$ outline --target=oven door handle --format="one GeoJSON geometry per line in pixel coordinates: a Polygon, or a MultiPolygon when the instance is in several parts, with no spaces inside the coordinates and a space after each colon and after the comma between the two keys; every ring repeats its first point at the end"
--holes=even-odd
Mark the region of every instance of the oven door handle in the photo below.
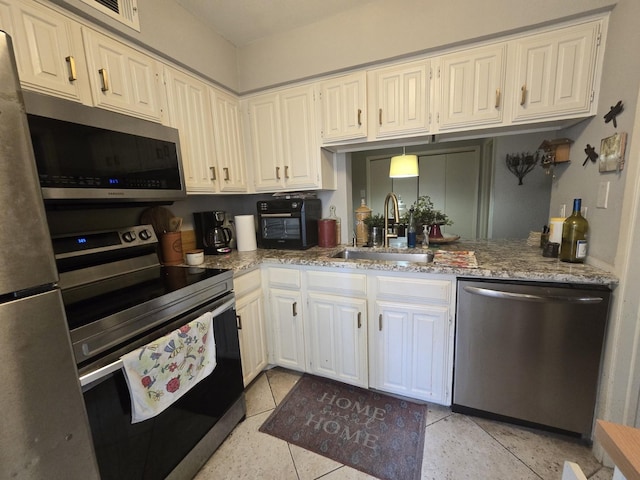
{"type": "MultiPolygon", "coordinates": [[[[103,378],[114,372],[118,371],[123,367],[123,363],[121,359],[119,359],[111,363],[79,377],[81,388],[103,378]]],[[[222,313],[235,306],[235,296],[231,299],[226,301],[212,310],[211,312],[214,319],[222,313]]]]}

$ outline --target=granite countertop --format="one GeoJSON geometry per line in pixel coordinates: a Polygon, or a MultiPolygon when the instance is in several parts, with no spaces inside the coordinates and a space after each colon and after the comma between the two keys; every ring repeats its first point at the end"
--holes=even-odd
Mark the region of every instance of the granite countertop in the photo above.
{"type": "MultiPolygon", "coordinates": [[[[226,255],[207,255],[203,267],[233,269],[235,276],[263,264],[298,265],[384,271],[411,272],[485,278],[593,284],[615,286],[619,280],[612,274],[587,264],[574,264],[563,262],[557,259],[542,257],[540,248],[527,245],[526,240],[462,240],[451,244],[431,247],[432,251],[444,250],[453,251],[474,251],[478,266],[474,268],[453,267],[431,263],[425,264],[401,262],[344,259],[331,257],[343,250],[374,250],[366,247],[352,247],[344,245],[332,248],[324,248],[314,247],[307,250],[268,250],[260,249],[250,252],[241,252],[235,251],[226,255]]],[[[422,249],[375,248],[376,251],[412,252],[421,253],[422,249]]]]}

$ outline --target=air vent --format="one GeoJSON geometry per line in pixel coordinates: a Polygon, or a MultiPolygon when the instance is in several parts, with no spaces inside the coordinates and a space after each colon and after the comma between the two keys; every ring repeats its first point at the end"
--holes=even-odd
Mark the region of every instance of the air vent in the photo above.
{"type": "Polygon", "coordinates": [[[90,5],[100,11],[126,25],[140,32],[137,3],[137,0],[81,0],[86,4],[90,5]]]}

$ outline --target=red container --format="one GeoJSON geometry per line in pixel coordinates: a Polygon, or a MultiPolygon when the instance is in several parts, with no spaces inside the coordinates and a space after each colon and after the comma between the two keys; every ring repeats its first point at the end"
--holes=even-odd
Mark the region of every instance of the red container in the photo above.
{"type": "Polygon", "coordinates": [[[326,248],[333,247],[337,246],[336,239],[336,221],[333,219],[319,219],[318,222],[318,246],[326,248]]]}

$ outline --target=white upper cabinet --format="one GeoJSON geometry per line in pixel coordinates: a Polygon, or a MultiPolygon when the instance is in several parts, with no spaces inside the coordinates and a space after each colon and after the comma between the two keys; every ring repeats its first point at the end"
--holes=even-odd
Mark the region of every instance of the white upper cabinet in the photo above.
{"type": "Polygon", "coordinates": [[[321,135],[323,143],[330,143],[336,141],[364,138],[367,136],[367,108],[366,85],[366,71],[356,73],[327,80],[320,83],[320,95],[322,111],[322,117],[321,135]]]}
{"type": "Polygon", "coordinates": [[[165,67],[165,78],[168,104],[169,122],[171,126],[179,131],[183,167],[186,186],[189,193],[211,193],[215,192],[217,176],[214,160],[214,147],[212,138],[211,109],[208,93],[208,86],[195,78],[175,69],[165,67]]]}
{"type": "Polygon", "coordinates": [[[83,36],[85,43],[87,62],[92,89],[94,104],[100,107],[158,122],[162,115],[159,80],[160,64],[150,57],[111,38],[90,29],[83,27],[83,36]]]}
{"type": "Polygon", "coordinates": [[[375,125],[375,138],[380,138],[421,134],[429,133],[429,100],[428,75],[429,61],[425,60],[374,70],[369,72],[372,88],[369,92],[371,103],[373,107],[370,113],[371,123],[375,125]]]}
{"type": "Polygon", "coordinates": [[[440,131],[455,128],[499,124],[503,121],[503,99],[505,83],[506,49],[506,43],[473,49],[440,57],[439,61],[438,74],[440,85],[440,107],[437,116],[437,121],[440,131]]]}
{"type": "Polygon", "coordinates": [[[514,41],[515,53],[515,91],[516,99],[513,110],[513,122],[551,119],[561,116],[582,116],[595,113],[592,108],[595,95],[594,86],[597,54],[602,25],[602,21],[594,21],[526,37],[514,41]]]}
{"type": "Polygon", "coordinates": [[[283,185],[282,148],[282,139],[280,123],[280,113],[279,96],[275,94],[267,94],[251,98],[248,102],[248,125],[250,133],[251,153],[255,186],[257,191],[273,191],[281,189],[283,185]]]}
{"type": "Polygon", "coordinates": [[[321,149],[316,122],[315,91],[313,86],[301,86],[252,97],[247,101],[248,121],[255,188],[256,191],[268,191],[310,189],[335,189],[336,182],[333,155],[321,149]]]}
{"type": "Polygon", "coordinates": [[[247,186],[244,153],[244,144],[242,132],[239,102],[237,98],[218,89],[210,88],[211,109],[213,114],[213,132],[215,140],[216,157],[218,169],[218,189],[222,192],[247,192],[247,186]]]}
{"type": "Polygon", "coordinates": [[[25,3],[3,1],[0,5],[0,18],[4,29],[13,37],[20,79],[24,88],[78,102],[90,100],[90,89],[79,25],[53,10],[33,2],[25,3]],[[15,17],[11,20],[11,8],[15,17]]]}

